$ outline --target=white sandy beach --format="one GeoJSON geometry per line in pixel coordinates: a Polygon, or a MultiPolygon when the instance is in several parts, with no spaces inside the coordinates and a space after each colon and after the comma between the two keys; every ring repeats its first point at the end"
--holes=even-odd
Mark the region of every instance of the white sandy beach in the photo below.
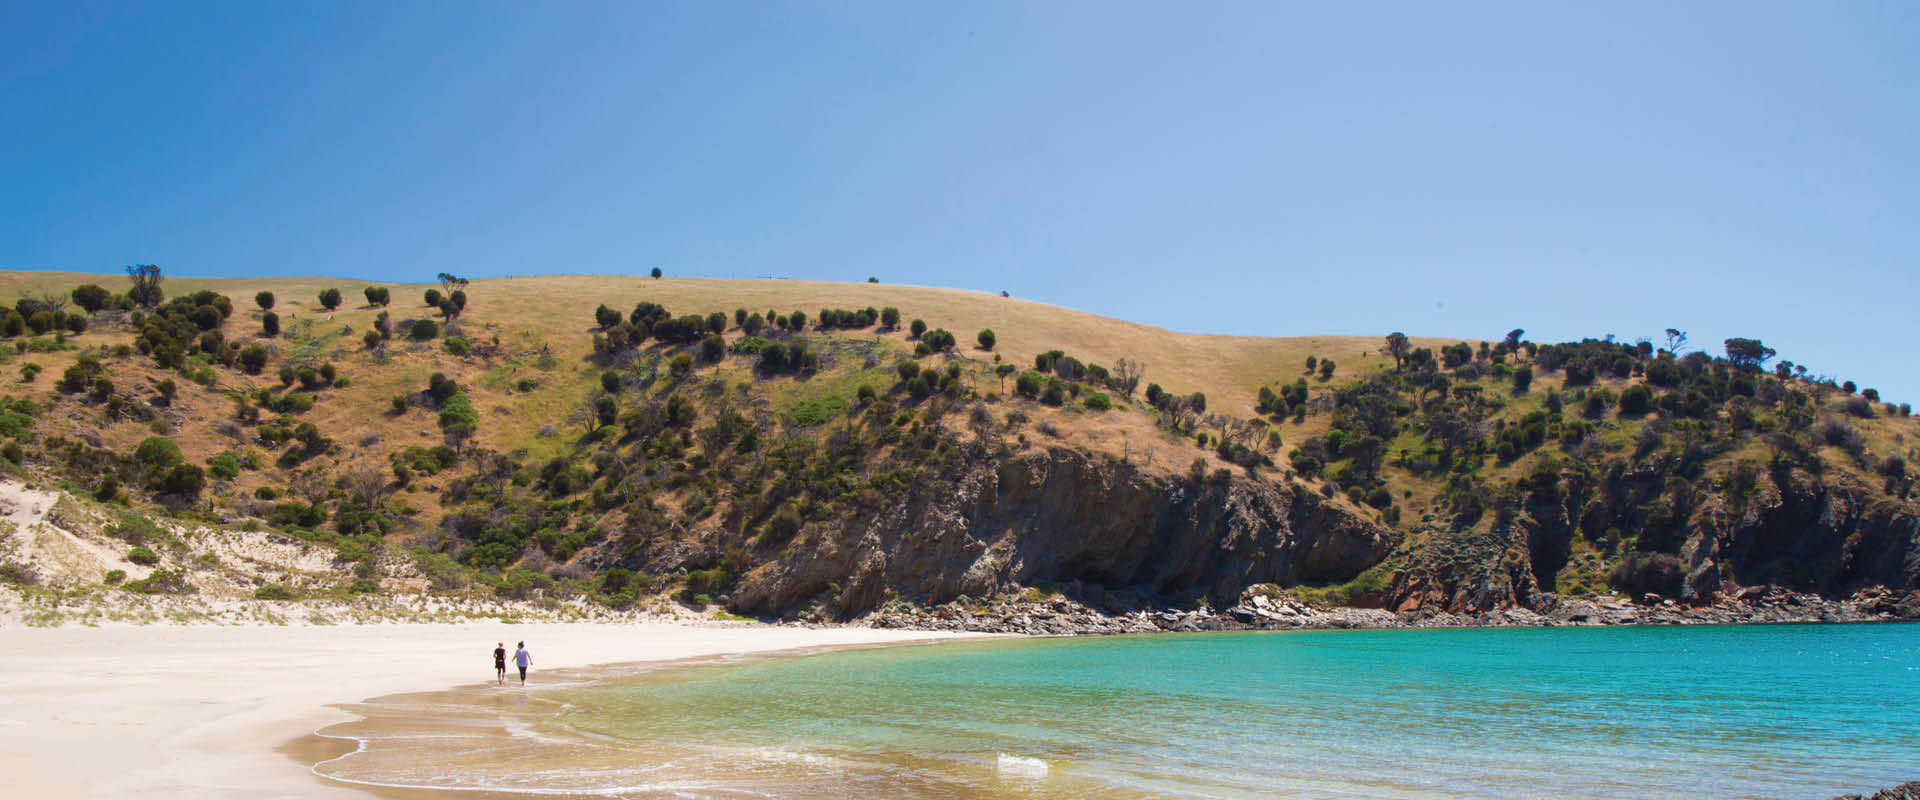
{"type": "Polygon", "coordinates": [[[543,670],[816,647],[930,640],[942,634],[857,628],[707,627],[661,623],[611,624],[474,624],[311,627],[124,627],[0,628],[0,646],[8,666],[0,683],[0,769],[9,796],[27,798],[245,798],[366,797],[359,789],[324,783],[277,748],[320,727],[353,718],[328,706],[396,692],[437,689],[492,680],[491,651],[496,641],[526,641],[535,661],[529,683],[536,684],[543,670]]]}

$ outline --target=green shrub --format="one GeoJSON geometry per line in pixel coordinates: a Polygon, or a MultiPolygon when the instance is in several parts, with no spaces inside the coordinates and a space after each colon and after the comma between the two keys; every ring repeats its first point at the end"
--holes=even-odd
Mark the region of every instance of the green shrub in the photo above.
{"type": "Polygon", "coordinates": [[[166,437],[154,436],[144,439],[138,446],[134,454],[136,459],[147,466],[157,468],[167,468],[180,463],[184,459],[178,445],[166,437]]]}
{"type": "Polygon", "coordinates": [[[797,403],[789,410],[789,417],[796,426],[807,427],[821,424],[837,416],[847,408],[847,401],[837,395],[826,395],[820,397],[808,398],[797,403]]]}
{"type": "Polygon", "coordinates": [[[994,349],[997,337],[992,329],[983,329],[977,333],[977,339],[980,349],[990,351],[994,349]]]}
{"type": "Polygon", "coordinates": [[[162,479],[162,490],[168,493],[189,496],[195,496],[204,489],[207,475],[201,467],[185,463],[173,466],[162,479]]]}
{"type": "Polygon", "coordinates": [[[339,307],[342,301],[342,293],[336,288],[329,288],[320,292],[318,296],[319,301],[326,310],[332,311],[339,307]]]}
{"type": "Polygon", "coordinates": [[[426,341],[435,338],[439,335],[439,326],[436,321],[429,319],[420,319],[413,321],[409,329],[409,337],[416,341],[426,341]]]}
{"type": "Polygon", "coordinates": [[[379,590],[379,584],[377,580],[372,578],[357,578],[348,585],[347,590],[350,594],[364,594],[377,593],[379,590]]]}
{"type": "Polygon", "coordinates": [[[241,470],[241,465],[237,457],[231,453],[222,453],[207,460],[207,473],[217,480],[231,480],[237,477],[241,470]]]}
{"type": "Polygon", "coordinates": [[[289,601],[295,599],[295,595],[293,591],[280,584],[266,584],[255,589],[253,596],[255,600],[276,601],[289,601]]]}
{"type": "Polygon", "coordinates": [[[462,337],[449,337],[443,341],[443,347],[450,354],[457,357],[465,357],[470,351],[470,344],[468,340],[462,337]]]}
{"type": "Polygon", "coordinates": [[[1619,412],[1623,415],[1638,415],[1647,413],[1653,409],[1653,399],[1651,390],[1646,385],[1635,385],[1629,387],[1622,392],[1619,398],[1619,412]]]}
{"type": "Polygon", "coordinates": [[[1090,409],[1097,411],[1106,411],[1112,409],[1112,403],[1110,397],[1104,393],[1100,392],[1091,392],[1085,398],[1085,405],[1090,409]]]}
{"type": "Polygon", "coordinates": [[[129,551],[125,558],[132,563],[143,566],[152,566],[159,562],[159,556],[152,550],[143,546],[136,546],[129,551]]]}
{"type": "Polygon", "coordinates": [[[103,584],[113,586],[121,584],[126,578],[126,571],[119,569],[113,569],[105,572],[103,576],[103,584]]]}

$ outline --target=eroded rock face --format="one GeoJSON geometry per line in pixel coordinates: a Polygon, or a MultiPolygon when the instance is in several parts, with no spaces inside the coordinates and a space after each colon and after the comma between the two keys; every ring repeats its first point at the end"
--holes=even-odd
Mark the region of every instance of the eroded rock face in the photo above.
{"type": "MultiPolygon", "coordinates": [[[[1762,477],[1751,495],[1735,505],[1722,496],[1701,497],[1664,487],[1660,474],[1623,470],[1591,484],[1569,478],[1565,491],[1551,498],[1531,497],[1517,508],[1511,521],[1482,529],[1417,531],[1417,540],[1434,544],[1409,553],[1408,565],[1388,591],[1388,607],[1404,613],[1474,613],[1515,606],[1537,610],[1554,589],[1553,576],[1566,565],[1577,528],[1591,536],[1612,527],[1635,534],[1643,550],[1675,553],[1681,566],[1673,589],[1675,601],[1696,607],[1739,594],[1743,588],[1774,586],[1829,598],[1844,598],[1876,586],[1902,598],[1920,587],[1920,517],[1909,506],[1891,501],[1868,502],[1873,493],[1839,480],[1823,483],[1803,474],[1762,477]]],[[[1911,618],[1891,600],[1887,612],[1911,618]]]]}
{"type": "Polygon", "coordinates": [[[1129,466],[1068,449],[1054,450],[971,464],[950,480],[916,486],[877,509],[845,521],[809,527],[784,556],[751,571],[733,591],[732,606],[745,613],[780,614],[839,584],[841,612],[852,615],[877,608],[891,592],[927,603],[943,603],[961,595],[980,597],[1017,586],[1077,582],[1095,594],[1122,587],[1163,596],[1198,596],[1229,605],[1251,584],[1345,581],[1378,562],[1396,545],[1394,532],[1309,492],[1236,477],[1222,482],[1153,478],[1129,466]]]}

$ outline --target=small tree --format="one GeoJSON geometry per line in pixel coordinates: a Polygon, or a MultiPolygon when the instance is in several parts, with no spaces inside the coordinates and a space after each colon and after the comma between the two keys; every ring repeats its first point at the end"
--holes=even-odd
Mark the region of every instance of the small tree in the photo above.
{"type": "Polygon", "coordinates": [[[146,308],[151,309],[158,306],[164,298],[164,293],[159,286],[162,281],[162,270],[156,265],[147,264],[143,265],[130,265],[124,268],[132,284],[128,292],[128,297],[136,303],[146,308]]]}
{"type": "Polygon", "coordinates": [[[983,329],[977,333],[977,339],[980,350],[993,351],[996,341],[996,334],[990,329],[983,329]]]}
{"type": "Polygon", "coordinates": [[[1665,330],[1666,344],[1666,350],[1677,357],[1681,354],[1681,349],[1685,347],[1688,338],[1686,333],[1676,328],[1669,328],[1665,330]]]}
{"type": "Polygon", "coordinates": [[[443,293],[437,289],[426,289],[423,295],[424,305],[431,307],[438,308],[444,300],[443,293]]]}
{"type": "Polygon", "coordinates": [[[1401,369],[1411,348],[1409,339],[1403,332],[1395,331],[1387,336],[1385,340],[1387,353],[1395,360],[1395,370],[1401,369]]]}
{"type": "Polygon", "coordinates": [[[415,319],[411,325],[409,334],[411,338],[417,341],[423,341],[433,339],[439,335],[439,325],[432,319],[415,319]]]}
{"type": "Polygon", "coordinates": [[[928,326],[923,320],[915,318],[910,324],[910,338],[916,339],[922,336],[926,331],[928,326]]]}
{"type": "Polygon", "coordinates": [[[1775,356],[1776,352],[1773,348],[1766,347],[1760,340],[1735,337],[1724,340],[1728,360],[1741,367],[1759,367],[1775,356]]]}
{"type": "Polygon", "coordinates": [[[368,286],[364,288],[363,293],[367,301],[370,306],[383,306],[387,305],[390,297],[388,290],[382,287],[372,286],[368,286]]]}
{"type": "Polygon", "coordinates": [[[280,333],[281,328],[279,316],[273,312],[266,312],[262,318],[262,324],[263,334],[268,338],[277,337],[280,333]]]}
{"type": "Polygon", "coordinates": [[[466,293],[461,289],[455,289],[448,297],[448,301],[452,303],[458,311],[464,311],[467,305],[468,298],[466,293]]]}
{"type": "Polygon", "coordinates": [[[663,277],[663,273],[662,269],[658,267],[651,268],[651,277],[657,280],[663,277]]]}
{"type": "Polygon", "coordinates": [[[880,319],[883,327],[888,330],[892,330],[898,327],[900,320],[900,311],[894,307],[886,307],[881,310],[880,319]]]}
{"type": "Polygon", "coordinates": [[[342,296],[340,292],[337,288],[329,288],[320,292],[318,296],[318,300],[325,309],[329,311],[335,310],[342,303],[342,296]]]}
{"type": "Polygon", "coordinates": [[[1327,359],[1321,361],[1319,365],[1319,377],[1323,380],[1327,380],[1331,378],[1336,369],[1336,365],[1333,359],[1327,359]]]}
{"type": "Polygon", "coordinates": [[[273,292],[264,290],[257,293],[254,298],[259,308],[263,310],[271,310],[275,304],[275,296],[273,292]]]}
{"type": "Polygon", "coordinates": [[[1145,367],[1143,363],[1120,357],[1114,364],[1112,385],[1126,397],[1130,398],[1143,378],[1145,367]]]}

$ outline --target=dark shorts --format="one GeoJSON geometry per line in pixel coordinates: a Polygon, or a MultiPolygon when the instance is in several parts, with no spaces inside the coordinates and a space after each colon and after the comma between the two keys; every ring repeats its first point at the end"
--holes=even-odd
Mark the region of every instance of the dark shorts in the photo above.
{"type": "Polygon", "coordinates": [[[497,661],[495,666],[497,672],[505,672],[505,661],[497,661]]]}

